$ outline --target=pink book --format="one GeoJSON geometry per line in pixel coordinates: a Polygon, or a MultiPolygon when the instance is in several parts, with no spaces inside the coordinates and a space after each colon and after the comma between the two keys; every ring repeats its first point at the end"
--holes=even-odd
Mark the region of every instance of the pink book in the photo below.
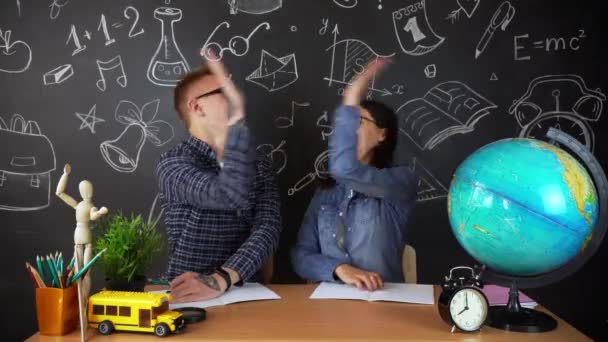
{"type": "MultiPolygon", "coordinates": [[[[489,306],[496,305],[506,305],[508,301],[509,288],[496,285],[484,285],[482,290],[486,296],[489,302],[489,306]]],[[[538,304],[532,299],[520,291],[519,292],[519,300],[521,305],[525,307],[534,307],[538,304]]]]}

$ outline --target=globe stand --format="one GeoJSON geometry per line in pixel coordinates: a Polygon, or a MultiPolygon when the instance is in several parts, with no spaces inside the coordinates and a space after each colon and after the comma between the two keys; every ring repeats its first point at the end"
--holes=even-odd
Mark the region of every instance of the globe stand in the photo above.
{"type": "Polygon", "coordinates": [[[527,332],[531,333],[538,332],[544,332],[554,330],[557,326],[557,321],[549,315],[543,312],[522,307],[519,300],[519,292],[517,288],[516,282],[512,282],[509,291],[509,299],[507,305],[493,306],[489,307],[489,325],[497,329],[520,332],[527,332]]]}

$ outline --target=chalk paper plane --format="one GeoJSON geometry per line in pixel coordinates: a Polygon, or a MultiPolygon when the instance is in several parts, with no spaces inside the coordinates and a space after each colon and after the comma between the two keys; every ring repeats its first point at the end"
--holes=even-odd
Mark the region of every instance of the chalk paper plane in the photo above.
{"type": "Polygon", "coordinates": [[[270,92],[273,92],[286,87],[295,82],[298,78],[298,74],[295,54],[287,55],[283,57],[276,57],[263,49],[262,51],[260,65],[257,69],[246,78],[246,80],[254,83],[264,88],[270,92]]]}

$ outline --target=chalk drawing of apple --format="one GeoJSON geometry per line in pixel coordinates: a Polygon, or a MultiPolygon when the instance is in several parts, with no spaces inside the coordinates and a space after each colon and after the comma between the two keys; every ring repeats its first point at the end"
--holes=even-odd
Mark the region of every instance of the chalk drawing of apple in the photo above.
{"type": "Polygon", "coordinates": [[[4,31],[0,30],[0,72],[11,73],[20,73],[26,71],[30,66],[32,59],[32,52],[30,46],[26,43],[20,40],[12,41],[11,43],[11,31],[9,30],[4,31]]]}

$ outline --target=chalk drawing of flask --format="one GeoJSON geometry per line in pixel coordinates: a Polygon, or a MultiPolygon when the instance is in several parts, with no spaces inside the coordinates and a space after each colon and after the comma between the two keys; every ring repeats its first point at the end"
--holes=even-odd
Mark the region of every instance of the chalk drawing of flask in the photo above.
{"type": "Polygon", "coordinates": [[[182,9],[166,7],[159,7],[154,12],[154,17],[161,22],[161,38],[157,49],[148,66],[147,75],[148,79],[153,83],[160,86],[174,86],[179,80],[182,75],[190,71],[188,63],[180,51],[175,39],[174,28],[174,23],[182,19],[182,9]]]}
{"type": "Polygon", "coordinates": [[[140,155],[147,140],[156,146],[162,146],[173,138],[173,127],[164,121],[155,119],[158,110],[159,100],[155,100],[145,104],[140,110],[133,102],[123,100],[119,103],[115,114],[116,120],[126,126],[120,135],[116,139],[103,141],[100,146],[100,151],[105,161],[116,171],[128,173],[135,171],[138,166],[140,155]]]}

